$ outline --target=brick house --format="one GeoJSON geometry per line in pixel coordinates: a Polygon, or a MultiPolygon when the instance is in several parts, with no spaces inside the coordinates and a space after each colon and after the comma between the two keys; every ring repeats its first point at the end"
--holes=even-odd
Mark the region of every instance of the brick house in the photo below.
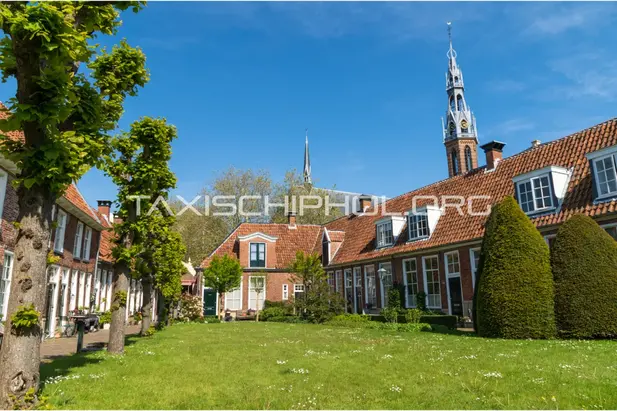
{"type": "MultiPolygon", "coordinates": [[[[293,231],[285,225],[241,224],[212,254],[233,254],[240,259],[245,271],[241,290],[225,296],[227,307],[246,309],[250,304],[247,300],[247,280],[254,272],[252,255],[265,247],[266,267],[280,274],[276,282],[268,286],[267,299],[282,300],[286,284],[289,291],[295,286],[283,268],[298,250],[315,252],[321,256],[332,289],[344,296],[350,312],[375,313],[387,304],[387,290],[398,284],[404,288],[405,307],[415,307],[418,293],[424,291],[428,308],[462,316],[470,314],[484,226],[490,206],[509,195],[513,196],[543,235],[550,246],[559,225],[576,213],[583,213],[592,217],[617,239],[617,118],[543,145],[534,140],[529,148],[507,158],[502,158],[503,142],[492,141],[478,147],[476,121],[465,99],[462,73],[450,43],[446,86],[448,102],[443,131],[448,178],[390,199],[380,204],[361,198],[361,212],[344,216],[320,227],[297,225],[293,231]],[[478,148],[484,150],[485,165],[478,166],[478,148]]],[[[201,264],[207,266],[210,257],[201,264]]]]}

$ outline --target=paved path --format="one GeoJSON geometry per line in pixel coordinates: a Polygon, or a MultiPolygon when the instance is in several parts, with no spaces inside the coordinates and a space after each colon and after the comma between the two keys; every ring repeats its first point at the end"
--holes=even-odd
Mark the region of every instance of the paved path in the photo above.
{"type": "MultiPolygon", "coordinates": [[[[49,361],[56,357],[65,356],[73,354],[76,352],[77,336],[69,338],[55,338],[45,340],[41,345],[41,361],[49,361]]],[[[109,339],[109,330],[101,330],[96,332],[85,334],[83,345],[84,349],[92,349],[103,348],[107,343],[109,339]]],[[[141,326],[139,325],[134,325],[130,326],[127,326],[125,331],[126,335],[131,335],[139,333],[141,326]]]]}

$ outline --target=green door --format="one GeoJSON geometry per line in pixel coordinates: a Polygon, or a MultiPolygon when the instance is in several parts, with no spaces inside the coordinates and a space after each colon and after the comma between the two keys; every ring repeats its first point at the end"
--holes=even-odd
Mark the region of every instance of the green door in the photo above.
{"type": "Polygon", "coordinates": [[[204,316],[213,316],[217,315],[216,310],[216,292],[211,289],[204,289],[204,316]]]}

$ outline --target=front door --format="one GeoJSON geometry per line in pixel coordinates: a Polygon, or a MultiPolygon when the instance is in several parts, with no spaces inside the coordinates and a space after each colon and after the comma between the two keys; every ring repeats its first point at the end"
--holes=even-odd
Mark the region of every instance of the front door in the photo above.
{"type": "Polygon", "coordinates": [[[461,281],[460,277],[452,277],[448,279],[449,284],[450,296],[450,304],[452,316],[453,315],[463,316],[462,297],[461,281]]]}
{"type": "Polygon", "coordinates": [[[211,289],[204,289],[204,305],[203,310],[204,316],[216,316],[216,292],[211,289]]]}

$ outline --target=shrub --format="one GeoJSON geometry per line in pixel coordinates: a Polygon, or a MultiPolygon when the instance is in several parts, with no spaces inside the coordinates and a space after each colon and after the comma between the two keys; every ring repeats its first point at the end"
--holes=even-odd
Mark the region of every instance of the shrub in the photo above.
{"type": "Polygon", "coordinates": [[[617,242],[598,225],[592,218],[576,214],[563,224],[558,231],[551,254],[551,262],[555,287],[555,313],[557,328],[560,335],[565,337],[582,338],[609,337],[617,335],[617,242]]]}
{"type": "Polygon", "coordinates": [[[112,315],[111,311],[107,311],[100,314],[99,319],[99,323],[102,324],[110,324],[111,322],[112,315]]]}
{"type": "Polygon", "coordinates": [[[450,328],[448,329],[453,329],[457,327],[458,320],[457,316],[453,315],[434,315],[420,315],[419,320],[420,323],[424,323],[432,325],[440,325],[450,328]]]}
{"type": "Polygon", "coordinates": [[[329,321],[334,321],[359,322],[367,322],[371,320],[371,318],[369,315],[357,314],[341,314],[334,317],[329,321]]]}
{"type": "Polygon", "coordinates": [[[178,318],[181,321],[195,321],[203,316],[203,308],[200,297],[188,294],[182,294],[180,301],[180,308],[178,318]]]}
{"type": "Polygon", "coordinates": [[[285,309],[279,306],[265,308],[261,311],[260,316],[260,320],[263,321],[269,321],[270,318],[275,317],[282,317],[287,315],[287,313],[285,309]]]}
{"type": "Polygon", "coordinates": [[[381,323],[378,328],[384,330],[389,330],[401,332],[410,332],[427,331],[431,331],[432,329],[431,325],[424,323],[411,323],[407,324],[407,323],[402,324],[388,323],[381,323]]]}
{"type": "Polygon", "coordinates": [[[426,301],[427,294],[423,291],[421,291],[416,294],[416,307],[421,311],[425,311],[427,310],[426,301]]]}
{"type": "Polygon", "coordinates": [[[513,198],[507,196],[503,201],[493,206],[491,213],[486,224],[478,273],[477,286],[477,294],[475,299],[477,328],[478,335],[486,337],[519,338],[549,338],[555,335],[553,282],[550,266],[548,246],[541,235],[513,198]]]}
{"type": "Polygon", "coordinates": [[[414,308],[416,309],[409,309],[405,311],[405,317],[406,323],[419,323],[421,317],[423,313],[420,309],[414,308]]]}
{"type": "Polygon", "coordinates": [[[394,284],[393,288],[389,289],[387,293],[387,308],[394,309],[398,311],[401,307],[401,293],[398,284],[394,284]]]}
{"type": "Polygon", "coordinates": [[[388,307],[381,310],[381,314],[384,318],[386,322],[391,323],[397,323],[399,312],[397,308],[393,308],[388,307]]]}
{"type": "Polygon", "coordinates": [[[203,322],[206,323],[221,323],[220,319],[216,316],[206,316],[204,317],[203,318],[203,322]]]}

